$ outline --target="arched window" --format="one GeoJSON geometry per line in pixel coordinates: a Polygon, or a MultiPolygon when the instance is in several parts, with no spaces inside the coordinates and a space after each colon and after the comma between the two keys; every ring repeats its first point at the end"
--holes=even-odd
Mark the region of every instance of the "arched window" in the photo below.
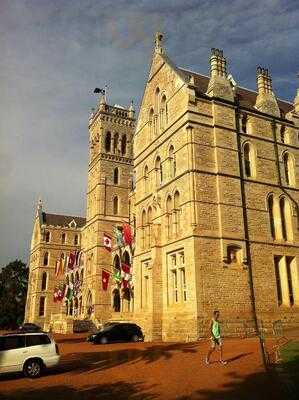
{"type": "Polygon", "coordinates": [[[172,231],[172,200],[170,194],[167,198],[166,204],[166,208],[167,216],[166,214],[167,222],[167,234],[168,238],[171,238],[172,234],[171,235],[172,231]]]}
{"type": "Polygon", "coordinates": [[[292,217],[291,207],[289,202],[286,198],[282,197],[281,196],[279,203],[281,221],[282,239],[288,241],[292,241],[293,239],[292,217]]]}
{"type": "Polygon", "coordinates": [[[78,237],[77,233],[74,237],[74,244],[75,246],[78,245],[78,237]]]}
{"type": "Polygon", "coordinates": [[[248,119],[246,114],[243,114],[241,120],[241,125],[242,131],[243,133],[247,133],[247,123],[248,119]]]}
{"type": "Polygon", "coordinates": [[[47,266],[49,261],[49,253],[47,252],[44,253],[43,264],[45,266],[47,266]]]}
{"type": "Polygon", "coordinates": [[[128,252],[126,251],[125,250],[122,256],[122,259],[124,263],[130,266],[131,264],[130,260],[130,256],[128,252]]]}
{"type": "Polygon", "coordinates": [[[127,138],[126,135],[123,135],[121,141],[121,151],[122,155],[126,155],[127,142],[127,138]]]}
{"type": "Polygon", "coordinates": [[[180,216],[181,212],[180,203],[180,195],[178,191],[176,191],[174,195],[174,231],[177,236],[180,230],[180,216]]]}
{"type": "Polygon", "coordinates": [[[109,132],[106,133],[105,142],[105,150],[106,152],[110,152],[111,150],[111,133],[109,132]]]}
{"type": "Polygon", "coordinates": [[[39,316],[44,316],[45,314],[45,298],[43,295],[41,298],[40,296],[39,309],[39,316]]]}
{"type": "Polygon", "coordinates": [[[61,238],[61,243],[64,244],[65,244],[66,240],[66,234],[64,233],[62,233],[61,238]]]}
{"type": "Polygon", "coordinates": [[[162,165],[161,160],[159,156],[156,159],[155,165],[156,177],[156,184],[158,187],[162,184],[163,178],[163,176],[162,165]]]}
{"type": "Polygon", "coordinates": [[[113,180],[114,184],[118,185],[119,181],[119,169],[117,168],[114,169],[113,180]]]}
{"type": "Polygon", "coordinates": [[[269,218],[270,228],[271,236],[274,240],[276,236],[275,231],[274,214],[274,198],[272,194],[268,197],[268,208],[269,218]]]}
{"type": "Polygon", "coordinates": [[[114,269],[121,271],[120,270],[120,260],[119,255],[116,254],[114,258],[113,263],[114,269]]]}
{"type": "Polygon", "coordinates": [[[118,153],[118,149],[119,135],[118,133],[115,133],[114,136],[113,150],[114,154],[117,154],[118,153]]]}
{"type": "Polygon", "coordinates": [[[42,291],[46,290],[47,284],[47,274],[45,271],[42,275],[42,282],[41,289],[42,291]]]}
{"type": "Polygon", "coordinates": [[[45,240],[47,243],[50,242],[50,232],[48,231],[46,231],[45,236],[45,240]]]}
{"type": "Polygon", "coordinates": [[[251,144],[247,142],[244,146],[243,148],[244,156],[244,168],[246,177],[254,177],[255,175],[254,150],[251,144]]]}
{"type": "Polygon", "coordinates": [[[159,130],[159,123],[158,117],[160,113],[160,102],[159,104],[160,96],[160,89],[158,88],[156,88],[155,95],[155,107],[154,124],[154,134],[157,135],[159,130]]]}
{"type": "Polygon", "coordinates": [[[287,152],[283,154],[283,159],[285,178],[286,184],[289,186],[295,186],[295,169],[293,157],[288,153],[287,152]]]}
{"type": "Polygon", "coordinates": [[[119,208],[118,202],[118,198],[116,195],[113,199],[113,214],[116,215],[118,214],[118,206],[119,208]]]}
{"type": "Polygon", "coordinates": [[[153,136],[155,131],[154,128],[154,112],[153,108],[151,108],[149,114],[149,127],[150,137],[152,137],[153,136]]]}
{"type": "Polygon", "coordinates": [[[161,99],[160,114],[160,129],[163,130],[167,124],[166,111],[166,98],[165,94],[164,94],[161,99]]]}
{"type": "Polygon", "coordinates": [[[176,162],[174,152],[174,147],[171,145],[169,149],[169,174],[170,178],[171,178],[175,177],[176,173],[176,162]]]}
{"type": "Polygon", "coordinates": [[[151,247],[152,241],[152,209],[153,208],[149,207],[147,215],[147,220],[148,236],[148,247],[151,247]]]}
{"type": "Polygon", "coordinates": [[[146,165],[144,169],[144,193],[146,194],[148,193],[149,179],[148,166],[146,165]]]}
{"type": "Polygon", "coordinates": [[[144,249],[146,246],[145,240],[146,238],[146,231],[145,233],[146,227],[146,214],[145,210],[142,211],[141,222],[142,239],[142,248],[144,249]]]}

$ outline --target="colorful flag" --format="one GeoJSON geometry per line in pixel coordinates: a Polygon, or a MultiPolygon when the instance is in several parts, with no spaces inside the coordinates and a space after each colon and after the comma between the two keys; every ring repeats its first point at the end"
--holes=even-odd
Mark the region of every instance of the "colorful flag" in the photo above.
{"type": "Polygon", "coordinates": [[[110,253],[112,250],[112,239],[108,234],[104,233],[103,236],[103,244],[107,251],[108,250],[110,253]]]}
{"type": "Polygon", "coordinates": [[[121,274],[120,270],[116,269],[115,268],[115,272],[113,274],[113,278],[116,283],[120,283],[121,281],[121,274]]]}
{"type": "Polygon", "coordinates": [[[122,234],[124,243],[127,245],[131,246],[132,244],[133,239],[132,236],[131,228],[129,224],[125,223],[124,225],[123,223],[123,230],[122,234]]]}
{"type": "Polygon", "coordinates": [[[114,227],[113,230],[116,241],[118,246],[121,247],[124,245],[122,233],[117,227],[114,227]]]}
{"type": "Polygon", "coordinates": [[[69,269],[73,270],[74,268],[75,261],[76,259],[76,252],[74,251],[72,251],[69,256],[68,263],[68,269],[69,269]]]}
{"type": "Polygon", "coordinates": [[[102,286],[103,290],[107,291],[109,281],[110,273],[104,270],[102,270],[102,286]]]}
{"type": "Polygon", "coordinates": [[[128,264],[122,263],[121,266],[122,271],[127,274],[131,273],[130,272],[130,266],[128,264]]]}

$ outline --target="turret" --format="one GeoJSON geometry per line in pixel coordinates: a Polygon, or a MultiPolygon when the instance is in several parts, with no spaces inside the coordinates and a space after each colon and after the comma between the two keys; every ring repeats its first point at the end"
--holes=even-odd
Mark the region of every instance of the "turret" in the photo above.
{"type": "Polygon", "coordinates": [[[128,111],[128,117],[134,119],[135,113],[135,109],[133,103],[133,102],[132,100],[129,108],[128,111]]]}
{"type": "Polygon", "coordinates": [[[256,99],[256,103],[255,105],[256,109],[262,112],[278,117],[280,117],[280,112],[275,95],[274,95],[272,87],[272,79],[269,70],[258,66],[257,70],[257,74],[256,78],[257,80],[257,85],[258,95],[256,99]]]}
{"type": "Polygon", "coordinates": [[[226,59],[223,55],[223,51],[218,49],[213,48],[211,49],[210,66],[210,79],[207,91],[207,95],[224,99],[231,101],[234,101],[234,95],[231,83],[227,78],[227,69],[226,67],[227,63],[226,59]]]}

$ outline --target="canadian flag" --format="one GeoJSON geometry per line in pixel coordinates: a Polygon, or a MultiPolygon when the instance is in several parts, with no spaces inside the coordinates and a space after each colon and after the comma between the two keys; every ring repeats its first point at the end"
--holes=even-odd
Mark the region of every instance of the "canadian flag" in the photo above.
{"type": "Polygon", "coordinates": [[[106,291],[108,287],[109,279],[110,275],[107,271],[103,270],[102,271],[102,286],[103,290],[105,290],[106,291]]]}
{"type": "Polygon", "coordinates": [[[105,233],[103,235],[103,244],[106,249],[111,252],[112,250],[112,238],[108,235],[105,233]]]}

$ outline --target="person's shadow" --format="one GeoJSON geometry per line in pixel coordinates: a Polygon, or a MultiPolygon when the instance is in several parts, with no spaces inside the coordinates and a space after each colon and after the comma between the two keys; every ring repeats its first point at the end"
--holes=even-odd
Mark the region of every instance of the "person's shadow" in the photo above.
{"type": "Polygon", "coordinates": [[[250,352],[246,353],[242,353],[230,358],[224,360],[228,363],[233,362],[231,361],[235,361],[239,359],[247,356],[253,353],[254,352],[250,352]]]}

